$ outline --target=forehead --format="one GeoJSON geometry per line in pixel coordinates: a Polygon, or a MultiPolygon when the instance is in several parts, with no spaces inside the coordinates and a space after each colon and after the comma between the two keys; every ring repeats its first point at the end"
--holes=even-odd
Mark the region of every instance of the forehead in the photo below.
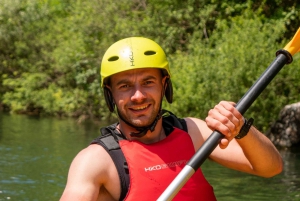
{"type": "Polygon", "coordinates": [[[125,80],[140,79],[144,79],[145,77],[149,77],[157,78],[157,79],[162,77],[162,73],[160,69],[154,68],[145,68],[143,69],[136,69],[125,71],[115,74],[111,76],[111,83],[115,83],[121,80],[125,80]]]}

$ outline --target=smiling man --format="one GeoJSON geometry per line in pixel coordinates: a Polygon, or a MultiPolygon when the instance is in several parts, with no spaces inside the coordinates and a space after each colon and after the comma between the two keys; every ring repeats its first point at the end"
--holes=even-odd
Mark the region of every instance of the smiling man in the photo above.
{"type": "MultiPolygon", "coordinates": [[[[269,139],[253,126],[246,126],[244,117],[236,110],[234,102],[222,101],[209,111],[205,121],[193,117],[178,118],[170,112],[161,109],[164,96],[170,104],[173,100],[173,92],[168,61],[164,52],[160,46],[150,39],[139,37],[132,37],[118,41],[107,50],[102,60],[101,69],[101,84],[109,111],[118,113],[119,122],[101,129],[101,136],[96,139],[76,156],[70,167],[67,184],[60,201],[93,200],[156,200],[173,180],[189,160],[214,130],[220,131],[224,136],[219,145],[210,155],[210,159],[228,168],[264,177],[272,177],[282,171],[282,160],[280,155],[269,139]]],[[[199,168],[195,173],[172,200],[203,200],[208,201],[216,199],[212,188],[199,168]]]]}

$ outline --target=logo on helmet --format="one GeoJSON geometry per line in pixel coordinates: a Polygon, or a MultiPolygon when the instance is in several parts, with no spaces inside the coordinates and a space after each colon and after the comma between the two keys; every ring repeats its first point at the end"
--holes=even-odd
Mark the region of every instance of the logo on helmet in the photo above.
{"type": "Polygon", "coordinates": [[[132,50],[130,55],[129,53],[129,57],[131,65],[131,66],[135,66],[134,63],[134,59],[132,50]]]}

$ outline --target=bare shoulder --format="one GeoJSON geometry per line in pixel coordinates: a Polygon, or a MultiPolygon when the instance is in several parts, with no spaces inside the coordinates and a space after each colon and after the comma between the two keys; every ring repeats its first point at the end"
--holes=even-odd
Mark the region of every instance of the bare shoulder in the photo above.
{"type": "Polygon", "coordinates": [[[207,126],[205,121],[202,120],[197,118],[190,117],[186,117],[185,120],[187,124],[188,132],[191,137],[194,144],[195,150],[198,150],[200,147],[209,136],[212,132],[207,126]]]}
{"type": "Polygon", "coordinates": [[[109,155],[104,148],[98,145],[91,145],[79,152],[72,162],[69,171],[67,183],[65,190],[62,196],[61,200],[117,200],[120,193],[120,189],[115,187],[119,185],[118,174],[113,162],[109,155]]]}
{"type": "Polygon", "coordinates": [[[75,172],[86,170],[84,171],[90,170],[83,175],[86,177],[91,176],[94,178],[98,178],[98,182],[102,183],[106,180],[105,176],[107,175],[107,165],[109,164],[109,160],[110,158],[108,154],[103,147],[96,145],[91,145],[79,152],[72,162],[69,173],[72,173],[72,171],[77,171],[75,172]]]}

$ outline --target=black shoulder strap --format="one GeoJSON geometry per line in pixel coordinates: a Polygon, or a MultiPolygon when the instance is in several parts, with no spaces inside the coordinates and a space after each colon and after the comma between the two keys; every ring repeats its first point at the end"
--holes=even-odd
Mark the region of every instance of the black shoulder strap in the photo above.
{"type": "Polygon", "coordinates": [[[124,138],[120,135],[118,135],[115,131],[116,124],[107,127],[101,128],[101,136],[95,139],[90,143],[93,144],[97,144],[101,146],[108,152],[112,159],[114,163],[118,173],[121,186],[121,191],[120,200],[124,200],[128,191],[129,183],[130,183],[128,166],[124,155],[119,145],[118,141],[124,138]]]}
{"type": "Polygon", "coordinates": [[[185,131],[188,132],[188,130],[187,125],[185,120],[177,117],[171,112],[166,110],[163,110],[163,128],[164,128],[167,135],[171,133],[173,129],[173,127],[175,127],[185,131]]]}

